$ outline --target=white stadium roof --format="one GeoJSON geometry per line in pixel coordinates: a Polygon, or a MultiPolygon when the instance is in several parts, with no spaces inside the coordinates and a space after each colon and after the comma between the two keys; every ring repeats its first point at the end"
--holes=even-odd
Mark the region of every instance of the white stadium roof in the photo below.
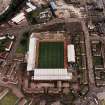
{"type": "Polygon", "coordinates": [[[28,59],[27,67],[27,71],[33,71],[31,70],[35,69],[35,65],[36,53],[36,43],[37,39],[33,36],[35,35],[33,33],[30,38],[29,46],[28,59]]]}
{"type": "Polygon", "coordinates": [[[71,80],[72,78],[72,73],[68,73],[67,70],[68,69],[34,69],[34,76],[31,78],[34,80],[71,80]]]}
{"type": "Polygon", "coordinates": [[[68,62],[75,62],[75,51],[74,46],[75,45],[72,44],[68,45],[67,51],[68,49],[67,53],[68,57],[68,62]]]}

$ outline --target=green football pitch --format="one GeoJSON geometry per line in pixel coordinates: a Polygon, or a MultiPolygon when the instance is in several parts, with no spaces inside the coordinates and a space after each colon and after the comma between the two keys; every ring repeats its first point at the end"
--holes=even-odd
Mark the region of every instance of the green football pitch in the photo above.
{"type": "Polygon", "coordinates": [[[38,68],[64,68],[64,42],[40,42],[39,45],[39,55],[38,64],[38,68]]]}

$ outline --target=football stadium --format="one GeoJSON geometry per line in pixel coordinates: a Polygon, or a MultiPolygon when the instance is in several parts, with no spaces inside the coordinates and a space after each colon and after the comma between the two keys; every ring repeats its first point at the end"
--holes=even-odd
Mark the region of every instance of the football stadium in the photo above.
{"type": "MultiPolygon", "coordinates": [[[[56,37],[53,37],[53,39],[50,35],[46,35],[47,37],[44,36],[43,39],[40,39],[40,35],[38,35],[38,38],[36,33],[32,33],[30,37],[29,45],[29,49],[27,59],[27,74],[29,74],[29,80],[31,77],[32,85],[29,86],[33,86],[33,83],[36,88],[34,89],[42,89],[43,91],[43,87],[51,87],[48,89],[57,89],[58,92],[60,87],[69,87],[70,84],[68,83],[73,79],[73,75],[72,73],[69,69],[70,65],[71,64],[75,63],[75,54],[74,45],[72,44],[68,44],[66,40],[62,37],[60,35],[58,39],[57,40],[57,35],[55,34],[56,37]],[[67,84],[65,85],[61,85],[65,83],[67,84]]],[[[45,34],[44,32],[43,34],[45,34]]],[[[30,83],[31,85],[31,82],[30,83]]]]}

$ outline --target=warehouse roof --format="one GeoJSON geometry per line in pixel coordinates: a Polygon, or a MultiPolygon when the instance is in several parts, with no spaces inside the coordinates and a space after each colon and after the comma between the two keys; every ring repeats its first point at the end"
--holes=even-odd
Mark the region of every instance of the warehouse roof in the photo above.
{"type": "Polygon", "coordinates": [[[20,13],[10,20],[14,21],[12,22],[18,23],[25,19],[25,14],[22,12],[20,13]]]}

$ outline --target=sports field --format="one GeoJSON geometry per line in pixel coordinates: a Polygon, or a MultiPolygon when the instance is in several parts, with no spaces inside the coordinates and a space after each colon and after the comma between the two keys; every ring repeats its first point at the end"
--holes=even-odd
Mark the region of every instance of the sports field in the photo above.
{"type": "Polygon", "coordinates": [[[64,42],[40,42],[39,45],[39,55],[38,64],[38,68],[64,68],[64,42]]]}
{"type": "Polygon", "coordinates": [[[15,104],[18,99],[18,97],[16,97],[13,93],[9,92],[8,94],[7,92],[7,95],[3,97],[4,98],[0,100],[0,105],[15,105],[15,104]]]}

